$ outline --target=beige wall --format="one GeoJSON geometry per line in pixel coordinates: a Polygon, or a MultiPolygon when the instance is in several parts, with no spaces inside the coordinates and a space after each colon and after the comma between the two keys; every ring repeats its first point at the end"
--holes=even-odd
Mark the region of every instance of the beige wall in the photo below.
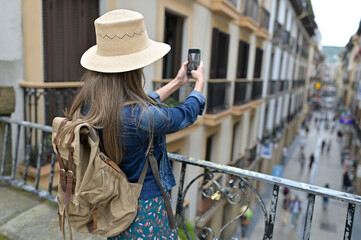
{"type": "Polygon", "coordinates": [[[43,82],[44,80],[43,71],[44,67],[43,60],[43,48],[42,13],[42,0],[23,0],[23,25],[24,47],[24,57],[25,77],[25,81],[34,82],[43,82]]]}

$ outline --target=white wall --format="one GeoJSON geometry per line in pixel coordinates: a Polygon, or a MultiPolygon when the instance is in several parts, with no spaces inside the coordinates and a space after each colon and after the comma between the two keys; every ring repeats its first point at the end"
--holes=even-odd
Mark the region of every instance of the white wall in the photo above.
{"type": "Polygon", "coordinates": [[[10,86],[14,87],[16,94],[16,104],[15,111],[12,115],[13,118],[23,120],[23,94],[22,90],[19,86],[19,82],[24,81],[23,58],[23,42],[22,23],[22,0],[14,0],[10,1],[6,0],[0,0],[0,21],[1,19],[0,30],[1,34],[0,41],[0,86],[10,86]]]}

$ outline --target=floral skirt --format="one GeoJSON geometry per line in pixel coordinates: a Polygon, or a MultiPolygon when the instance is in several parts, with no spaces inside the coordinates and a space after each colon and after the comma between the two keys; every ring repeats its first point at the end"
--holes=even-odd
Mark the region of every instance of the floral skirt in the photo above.
{"type": "Polygon", "coordinates": [[[169,239],[174,240],[178,239],[177,234],[177,229],[171,229],[169,224],[167,212],[164,205],[163,197],[154,197],[156,198],[148,199],[138,200],[138,206],[137,215],[134,221],[128,229],[118,235],[111,237],[106,238],[109,240],[124,240],[128,239],[137,240],[143,240],[150,239],[154,240],[163,239],[169,239]]]}

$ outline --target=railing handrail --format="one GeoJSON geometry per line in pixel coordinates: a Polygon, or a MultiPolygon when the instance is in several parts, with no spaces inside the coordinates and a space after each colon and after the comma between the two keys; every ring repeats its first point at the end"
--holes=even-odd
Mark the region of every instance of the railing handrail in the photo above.
{"type": "MultiPolygon", "coordinates": [[[[265,226],[264,239],[271,239],[273,232],[277,208],[278,195],[280,186],[287,187],[304,192],[309,193],[308,198],[307,215],[305,220],[304,239],[308,239],[311,232],[312,217],[315,204],[315,196],[322,196],[348,203],[344,239],[350,240],[353,226],[355,209],[356,205],[361,205],[361,196],[356,195],[295,181],[252,171],[227,165],[212,162],[174,154],[168,153],[170,160],[182,163],[182,167],[180,177],[176,213],[179,218],[179,223],[185,230],[188,239],[192,239],[185,227],[184,209],[183,205],[185,197],[191,185],[203,177],[202,187],[207,183],[208,179],[215,183],[207,189],[202,189],[202,196],[212,199],[215,196],[225,200],[234,205],[238,205],[242,204],[242,196],[232,191],[237,188],[245,195],[248,207],[250,203],[250,198],[244,188],[247,187],[250,191],[254,193],[262,209],[265,222],[265,226]],[[254,180],[273,185],[271,205],[269,215],[262,197],[248,180],[254,180]],[[185,180],[185,176],[187,164],[200,167],[207,170],[196,177],[184,186],[185,180]],[[237,178],[229,180],[229,187],[223,188],[220,183],[213,179],[214,174],[218,173],[231,175],[237,178]]],[[[39,146],[39,153],[36,166],[37,172],[35,183],[35,187],[27,183],[30,157],[30,140],[26,147],[26,153],[24,177],[23,181],[16,179],[15,175],[15,171],[17,164],[17,155],[12,160],[12,172],[11,176],[5,176],[4,172],[6,160],[6,155],[10,133],[9,129],[11,124],[17,124],[21,126],[38,129],[47,132],[51,132],[52,127],[23,121],[13,120],[7,117],[0,117],[0,122],[6,122],[4,151],[0,168],[0,179],[6,180],[11,184],[20,187],[41,197],[53,201],[57,201],[52,192],[53,179],[54,175],[55,155],[52,153],[51,164],[51,168],[49,184],[49,190],[46,192],[38,188],[39,184],[41,160],[44,138],[39,146]]],[[[214,204],[203,216],[196,219],[195,226],[202,227],[202,237],[205,231],[210,231],[214,239],[218,239],[212,229],[199,224],[202,219],[206,219],[209,212],[214,210],[214,204]]],[[[229,222],[223,226],[218,235],[222,234],[223,230],[245,213],[239,214],[229,222]]],[[[18,135],[16,145],[17,153],[19,144],[20,128],[18,128],[18,135]]],[[[32,139],[32,131],[28,131],[27,140],[32,139]]],[[[279,128],[284,128],[283,121],[279,128]]]]}
{"type": "MultiPolygon", "coordinates": [[[[295,189],[307,192],[313,194],[320,195],[332,198],[340,201],[344,201],[356,204],[361,206],[361,196],[356,195],[317,186],[305,183],[277,177],[244,169],[242,169],[231,166],[215,163],[208,161],[193,158],[170,153],[168,153],[169,158],[177,161],[182,162],[193,165],[202,167],[215,169],[223,171],[223,172],[248,178],[261,181],[272,184],[276,184],[282,186],[286,186],[295,189]]],[[[23,121],[16,120],[5,117],[0,116],[0,121],[16,124],[26,127],[30,127],[38,129],[47,132],[52,133],[52,127],[34,123],[23,121]]]]}
{"type": "Polygon", "coordinates": [[[40,124],[30,122],[26,121],[21,121],[12,119],[8,117],[6,117],[0,116],[0,121],[2,121],[8,123],[16,124],[24,127],[28,127],[37,129],[45,132],[50,133],[52,132],[52,128],[53,127],[40,124]]]}
{"type": "Polygon", "coordinates": [[[19,83],[19,85],[20,87],[31,88],[48,89],[46,88],[77,88],[82,87],[84,83],[82,82],[43,82],[39,83],[33,82],[27,82],[23,81],[19,83]]]}
{"type": "Polygon", "coordinates": [[[271,184],[275,184],[281,186],[292,188],[298,190],[312,194],[319,195],[346,202],[351,203],[358,205],[361,205],[361,196],[356,195],[343,192],[310,184],[295,181],[284,178],[277,177],[261,173],[248,170],[226,165],[203,160],[198,159],[190,157],[183,156],[171,153],[168,153],[168,157],[173,160],[196,166],[218,170],[233,175],[241,176],[271,184]]]}

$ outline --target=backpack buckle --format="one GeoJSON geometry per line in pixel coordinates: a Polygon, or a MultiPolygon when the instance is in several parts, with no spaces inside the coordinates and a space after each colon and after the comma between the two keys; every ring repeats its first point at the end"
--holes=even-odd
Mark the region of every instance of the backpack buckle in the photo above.
{"type": "Polygon", "coordinates": [[[72,147],[72,146],[67,144],[67,148],[69,152],[73,153],[74,151],[74,147],[72,147]]]}

